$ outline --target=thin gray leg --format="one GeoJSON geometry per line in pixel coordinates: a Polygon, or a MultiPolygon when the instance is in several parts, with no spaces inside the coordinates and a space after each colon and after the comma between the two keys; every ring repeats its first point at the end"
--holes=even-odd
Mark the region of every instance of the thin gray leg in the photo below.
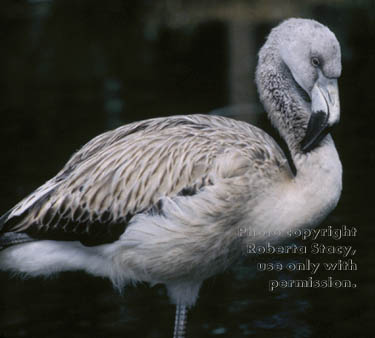
{"type": "Polygon", "coordinates": [[[182,304],[177,304],[176,307],[176,314],[175,321],[174,334],[173,338],[185,338],[186,331],[187,315],[187,311],[188,311],[186,306],[182,304]]]}

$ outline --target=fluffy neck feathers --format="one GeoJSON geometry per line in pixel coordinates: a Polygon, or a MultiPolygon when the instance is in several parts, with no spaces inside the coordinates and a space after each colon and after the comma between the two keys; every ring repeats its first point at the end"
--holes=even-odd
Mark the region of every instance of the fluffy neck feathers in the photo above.
{"type": "Polygon", "coordinates": [[[311,103],[304,99],[301,91],[289,70],[282,60],[277,46],[278,40],[269,38],[269,40],[260,51],[258,66],[256,72],[256,81],[260,98],[274,127],[278,130],[288,146],[294,164],[297,170],[296,180],[302,185],[308,185],[314,191],[318,189],[321,184],[325,184],[320,180],[326,181],[331,186],[332,190],[341,191],[341,164],[331,136],[327,135],[316,148],[305,154],[301,149],[301,142],[305,136],[306,130],[311,113],[311,103]]]}
{"type": "Polygon", "coordinates": [[[266,43],[259,53],[259,60],[256,72],[256,81],[260,99],[264,106],[271,122],[286,142],[293,158],[298,154],[302,154],[300,144],[305,134],[309,117],[311,112],[310,103],[304,100],[289,70],[283,62],[276,47],[271,43],[266,43]]]}

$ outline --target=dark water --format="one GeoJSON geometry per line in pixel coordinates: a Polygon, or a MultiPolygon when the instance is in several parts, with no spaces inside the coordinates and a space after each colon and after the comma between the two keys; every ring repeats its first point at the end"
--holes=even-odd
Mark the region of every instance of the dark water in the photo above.
{"type": "MultiPolygon", "coordinates": [[[[252,111],[260,111],[252,81],[256,53],[270,28],[289,16],[314,18],[329,26],[336,34],[342,46],[344,71],[340,83],[342,121],[333,134],[344,166],[344,189],[339,206],[321,226],[356,226],[359,236],[340,241],[340,245],[352,245],[358,250],[354,258],[359,271],[327,273],[319,272],[315,279],[349,279],[357,284],[357,288],[303,289],[299,288],[279,289],[272,293],[268,291],[268,279],[308,279],[310,272],[256,272],[255,265],[257,259],[246,258],[230,271],[205,282],[196,307],[190,312],[188,328],[189,337],[323,337],[373,337],[374,290],[370,283],[374,276],[374,218],[371,212],[375,147],[373,132],[374,95],[373,90],[375,13],[373,1],[315,1],[311,3],[294,1],[277,2],[245,1],[96,1],[37,1],[5,0],[0,11],[1,51],[0,55],[1,119],[0,213],[4,212],[58,171],[73,152],[97,134],[125,123],[154,116],[206,112],[228,105],[250,104],[252,111]]],[[[64,273],[54,278],[22,280],[0,273],[0,337],[171,337],[175,310],[169,303],[163,286],[149,288],[146,284],[128,288],[122,297],[116,294],[108,281],[79,273],[64,273]]],[[[263,261],[302,261],[298,254],[281,257],[273,256],[263,261]]],[[[333,239],[322,239],[321,244],[338,245],[333,239]]],[[[330,259],[325,256],[320,258],[334,262],[340,257],[334,254],[330,259]]]]}

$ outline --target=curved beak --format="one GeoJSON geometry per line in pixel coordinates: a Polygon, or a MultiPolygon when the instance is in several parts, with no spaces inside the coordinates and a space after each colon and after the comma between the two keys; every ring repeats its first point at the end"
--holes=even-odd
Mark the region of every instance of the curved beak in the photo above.
{"type": "Polygon", "coordinates": [[[312,113],[308,125],[305,136],[301,143],[301,147],[302,151],[307,152],[313,149],[327,134],[333,125],[339,122],[340,114],[339,93],[338,88],[337,79],[330,79],[324,76],[320,70],[317,81],[315,83],[311,92],[311,107],[312,113]]]}

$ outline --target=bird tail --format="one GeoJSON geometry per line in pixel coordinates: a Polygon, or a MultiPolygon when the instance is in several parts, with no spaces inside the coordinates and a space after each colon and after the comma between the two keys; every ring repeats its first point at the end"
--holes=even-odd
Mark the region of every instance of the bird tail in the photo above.
{"type": "Polygon", "coordinates": [[[40,187],[18,203],[15,206],[0,217],[0,250],[1,250],[12,245],[28,242],[35,240],[30,236],[24,232],[17,232],[17,230],[13,231],[13,227],[21,222],[22,220],[35,205],[43,202],[47,198],[51,195],[58,185],[58,183],[52,179],[48,181],[40,187]]]}
{"type": "Polygon", "coordinates": [[[29,242],[37,240],[24,233],[8,232],[6,232],[0,235],[0,251],[4,249],[13,245],[29,242]]]}

